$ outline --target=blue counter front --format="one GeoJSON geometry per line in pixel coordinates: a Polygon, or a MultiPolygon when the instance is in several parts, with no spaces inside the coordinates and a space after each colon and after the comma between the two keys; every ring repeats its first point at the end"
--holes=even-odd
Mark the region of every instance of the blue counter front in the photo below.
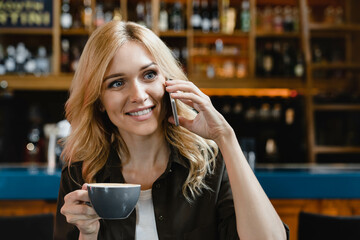
{"type": "MultiPolygon", "coordinates": [[[[352,170],[345,170],[327,169],[327,171],[306,169],[290,169],[292,170],[260,168],[255,171],[256,176],[270,199],[350,199],[360,199],[360,171],[352,170]]],[[[40,199],[53,200],[57,199],[58,191],[60,182],[61,172],[59,169],[52,173],[47,172],[46,168],[8,167],[2,167],[0,170],[0,200],[31,200],[40,199]]]]}

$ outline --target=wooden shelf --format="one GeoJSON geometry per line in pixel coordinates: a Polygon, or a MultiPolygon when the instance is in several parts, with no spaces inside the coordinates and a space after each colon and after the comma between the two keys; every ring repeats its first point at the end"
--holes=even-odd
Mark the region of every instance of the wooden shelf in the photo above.
{"type": "Polygon", "coordinates": [[[360,104],[354,104],[348,103],[350,104],[315,104],[314,106],[314,110],[321,111],[360,111],[360,104]]]}
{"type": "Polygon", "coordinates": [[[91,31],[89,30],[78,28],[80,29],[62,29],[61,31],[61,35],[86,35],[84,36],[89,35],[91,34],[91,31]]]}
{"type": "Polygon", "coordinates": [[[312,69],[314,70],[318,70],[325,69],[323,70],[330,69],[349,69],[360,70],[360,63],[312,63],[311,66],[312,69]]]}
{"type": "Polygon", "coordinates": [[[211,32],[207,33],[203,33],[202,31],[196,31],[190,30],[194,32],[193,33],[194,37],[220,37],[218,38],[225,37],[248,37],[250,33],[244,32],[237,30],[232,33],[226,33],[222,32],[216,33],[211,32]]]}
{"type": "Polygon", "coordinates": [[[169,31],[161,32],[160,30],[159,35],[161,37],[187,37],[187,33],[188,35],[187,31],[183,30],[184,31],[169,31]]]}
{"type": "Polygon", "coordinates": [[[350,153],[360,153],[360,146],[358,147],[352,147],[334,146],[315,146],[314,148],[314,152],[318,154],[327,154],[325,153],[333,154],[350,153]]]}
{"type": "Polygon", "coordinates": [[[64,74],[62,75],[54,75],[42,76],[38,77],[33,75],[8,75],[0,76],[0,81],[6,80],[8,84],[8,88],[10,91],[15,90],[68,90],[70,86],[73,75],[71,74],[64,74]]]}
{"type": "Polygon", "coordinates": [[[199,87],[204,88],[252,88],[256,89],[261,88],[276,89],[280,88],[295,89],[302,93],[305,91],[306,85],[303,80],[299,79],[285,78],[266,78],[262,79],[245,77],[246,78],[221,78],[217,77],[213,78],[207,78],[206,76],[199,74],[193,74],[188,78],[192,81],[199,87]]]}
{"type": "Polygon", "coordinates": [[[211,96],[243,96],[247,97],[251,96],[262,97],[280,97],[287,98],[296,96],[299,94],[294,90],[277,88],[269,89],[263,88],[265,89],[243,88],[201,88],[201,91],[205,93],[206,95],[211,96]]]}
{"type": "Polygon", "coordinates": [[[360,24],[344,24],[338,25],[322,23],[310,23],[309,25],[309,29],[313,31],[360,31],[360,24]]]}
{"type": "Polygon", "coordinates": [[[0,28],[0,35],[3,34],[8,34],[23,35],[21,34],[28,35],[51,35],[53,31],[52,28],[0,28]]]}
{"type": "Polygon", "coordinates": [[[299,38],[301,37],[300,33],[296,32],[281,32],[283,33],[269,32],[257,31],[255,34],[256,37],[261,38],[299,38]]]}

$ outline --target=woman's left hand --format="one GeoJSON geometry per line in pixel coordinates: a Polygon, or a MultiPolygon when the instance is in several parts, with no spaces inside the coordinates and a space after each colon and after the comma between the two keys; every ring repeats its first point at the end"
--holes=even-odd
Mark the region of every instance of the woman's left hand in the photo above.
{"type": "MultiPolygon", "coordinates": [[[[188,81],[180,80],[173,80],[169,81],[166,81],[166,91],[168,91],[172,98],[177,99],[190,106],[194,108],[198,112],[197,116],[193,119],[187,119],[179,115],[179,122],[181,126],[186,128],[192,132],[204,138],[211,139],[217,142],[218,139],[229,134],[232,130],[231,126],[227,122],[223,116],[215,109],[211,102],[210,98],[206,95],[196,86],[192,82],[188,81]]],[[[174,123],[173,116],[169,118],[170,123],[174,123]]]]}

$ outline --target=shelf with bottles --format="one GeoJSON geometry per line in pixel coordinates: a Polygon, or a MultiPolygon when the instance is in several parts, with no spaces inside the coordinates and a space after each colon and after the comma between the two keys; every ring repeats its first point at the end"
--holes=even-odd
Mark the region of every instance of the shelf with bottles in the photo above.
{"type": "Polygon", "coordinates": [[[185,0],[179,1],[181,0],[162,0],[158,2],[160,2],[158,20],[158,25],[153,27],[154,30],[158,31],[160,36],[186,36],[188,27],[187,6],[187,1],[185,0]]]}
{"type": "Polygon", "coordinates": [[[345,109],[341,109],[337,110],[333,109],[327,110],[323,109],[320,111],[314,111],[315,137],[315,146],[336,146],[344,148],[345,147],[360,147],[360,111],[357,109],[352,109],[349,108],[345,109]]]}
{"type": "Polygon", "coordinates": [[[52,28],[0,28],[0,35],[4,34],[17,35],[51,35],[53,31],[52,28]]]}
{"type": "Polygon", "coordinates": [[[50,35],[45,36],[41,35],[32,36],[32,38],[23,37],[27,35],[17,35],[12,36],[11,38],[0,38],[0,75],[27,75],[46,76],[51,73],[53,66],[51,66],[52,50],[51,46],[52,42],[52,36],[50,35]]]}
{"type": "Polygon", "coordinates": [[[145,26],[151,29],[156,26],[152,26],[152,1],[150,0],[135,0],[131,1],[127,1],[127,20],[132,21],[145,26]]]}
{"type": "Polygon", "coordinates": [[[255,62],[256,60],[256,76],[262,78],[278,78],[282,77],[287,79],[294,78],[305,79],[305,63],[303,55],[301,48],[299,39],[280,39],[266,38],[256,39],[256,48],[257,50],[255,62]]]}
{"type": "Polygon", "coordinates": [[[272,36],[277,37],[281,36],[288,37],[300,37],[300,18],[299,5],[298,1],[271,1],[257,0],[256,3],[255,15],[256,17],[256,36],[272,36]]]}
{"type": "Polygon", "coordinates": [[[304,99],[299,94],[295,97],[272,97],[246,96],[212,96],[211,99],[216,109],[221,112],[233,127],[239,138],[239,141],[245,154],[249,154],[251,151],[255,155],[257,163],[275,163],[304,162],[305,158],[305,151],[303,147],[305,140],[304,131],[304,121],[302,115],[304,99]],[[295,135],[298,137],[290,137],[295,135]]]}
{"type": "Polygon", "coordinates": [[[88,35],[97,27],[101,25],[114,19],[122,19],[120,7],[120,1],[110,0],[88,0],[78,1],[62,0],[60,8],[60,20],[61,34],[68,35],[88,35]]]}
{"type": "Polygon", "coordinates": [[[73,74],[63,74],[57,75],[50,74],[45,77],[43,76],[39,77],[34,75],[8,75],[0,76],[0,79],[9,91],[28,90],[39,90],[46,91],[51,90],[51,91],[55,90],[66,91],[69,89],[73,76],[73,74]]]}
{"type": "Polygon", "coordinates": [[[61,73],[72,73],[76,70],[78,62],[79,62],[80,56],[88,38],[87,36],[69,35],[64,35],[63,37],[62,35],[60,42],[61,46],[60,61],[60,69],[61,73]]]}

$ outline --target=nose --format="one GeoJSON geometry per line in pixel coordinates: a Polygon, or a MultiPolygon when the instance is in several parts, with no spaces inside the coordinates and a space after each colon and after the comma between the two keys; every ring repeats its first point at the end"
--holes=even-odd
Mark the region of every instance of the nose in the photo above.
{"type": "Polygon", "coordinates": [[[138,103],[145,102],[148,98],[148,94],[147,94],[145,85],[139,81],[135,80],[131,86],[130,91],[130,101],[133,103],[138,103]]]}

